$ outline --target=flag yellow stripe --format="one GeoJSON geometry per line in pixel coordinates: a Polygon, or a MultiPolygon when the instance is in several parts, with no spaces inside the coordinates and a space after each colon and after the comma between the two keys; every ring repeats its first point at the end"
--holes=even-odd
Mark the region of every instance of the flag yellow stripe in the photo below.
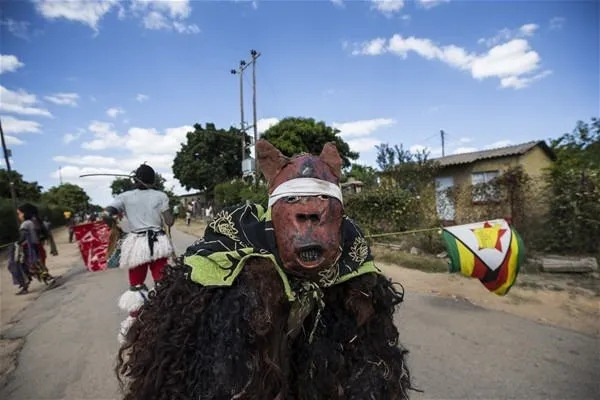
{"type": "Polygon", "coordinates": [[[513,233],[511,236],[511,241],[510,245],[511,253],[510,257],[508,261],[508,265],[507,278],[504,284],[493,292],[499,295],[504,295],[507,289],[509,288],[516,277],[519,251],[520,251],[516,237],[513,233]]]}
{"type": "Polygon", "coordinates": [[[475,261],[475,259],[473,254],[463,243],[456,239],[456,245],[458,250],[460,261],[460,268],[462,273],[467,276],[471,277],[473,272],[475,261]]]}

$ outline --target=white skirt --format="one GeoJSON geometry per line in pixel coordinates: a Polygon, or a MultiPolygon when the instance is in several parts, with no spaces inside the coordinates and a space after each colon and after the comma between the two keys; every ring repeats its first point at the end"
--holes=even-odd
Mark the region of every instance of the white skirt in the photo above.
{"type": "Polygon", "coordinates": [[[128,269],[160,259],[171,256],[173,249],[169,240],[166,234],[158,234],[153,244],[153,253],[151,254],[147,236],[144,232],[139,234],[133,233],[129,233],[122,239],[119,266],[121,268],[128,269]]]}

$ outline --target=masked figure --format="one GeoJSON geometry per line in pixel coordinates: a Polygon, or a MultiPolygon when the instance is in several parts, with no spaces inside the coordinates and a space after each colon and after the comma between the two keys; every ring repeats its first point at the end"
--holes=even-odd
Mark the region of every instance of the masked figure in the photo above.
{"type": "Polygon", "coordinates": [[[411,378],[405,360],[406,351],[398,343],[398,331],[394,324],[394,313],[403,296],[375,266],[367,242],[358,226],[345,215],[339,183],[342,161],[333,143],[326,144],[320,156],[304,154],[291,158],[285,157],[268,142],[260,140],[256,147],[260,167],[269,185],[269,202],[266,210],[259,205],[242,205],[221,210],[207,226],[204,237],[189,247],[176,265],[167,267],[165,279],[159,283],[133,324],[119,353],[117,372],[122,383],[126,399],[294,399],[298,400],[329,399],[406,399],[411,378]]]}

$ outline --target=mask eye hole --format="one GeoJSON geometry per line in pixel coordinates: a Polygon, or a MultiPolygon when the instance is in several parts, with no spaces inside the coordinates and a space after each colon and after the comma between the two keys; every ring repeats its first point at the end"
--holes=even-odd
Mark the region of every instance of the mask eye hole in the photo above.
{"type": "Polygon", "coordinates": [[[321,200],[327,200],[331,197],[330,196],[324,195],[320,195],[317,197],[321,200]]]}
{"type": "Polygon", "coordinates": [[[298,196],[289,196],[285,198],[285,201],[288,203],[295,203],[299,201],[300,199],[300,197],[298,196]]]}

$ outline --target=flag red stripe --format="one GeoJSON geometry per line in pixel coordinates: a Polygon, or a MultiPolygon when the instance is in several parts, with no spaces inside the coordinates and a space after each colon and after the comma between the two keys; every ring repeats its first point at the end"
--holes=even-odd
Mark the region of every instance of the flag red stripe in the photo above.
{"type": "Polygon", "coordinates": [[[497,289],[501,286],[506,282],[508,273],[509,265],[509,261],[511,256],[512,248],[509,248],[507,252],[506,257],[503,263],[500,267],[500,270],[496,280],[490,282],[484,283],[484,284],[488,290],[493,291],[497,289]]]}

